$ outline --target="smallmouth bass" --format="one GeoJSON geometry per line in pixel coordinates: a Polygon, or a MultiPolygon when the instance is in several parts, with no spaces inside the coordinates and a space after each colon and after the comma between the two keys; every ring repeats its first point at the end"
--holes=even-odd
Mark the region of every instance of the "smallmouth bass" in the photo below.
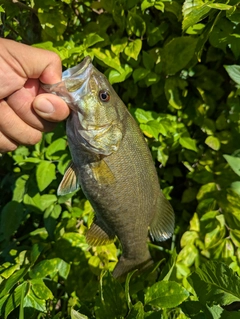
{"type": "Polygon", "coordinates": [[[87,242],[91,245],[102,245],[110,243],[117,237],[122,245],[122,254],[113,272],[113,276],[117,278],[124,276],[133,269],[142,269],[148,267],[152,261],[147,245],[148,233],[153,240],[162,241],[170,238],[174,230],[174,213],[170,204],[164,196],[160,188],[158,177],[149,148],[139,127],[120,98],[109,83],[105,76],[93,66],[90,57],[86,57],[80,64],[63,72],[62,82],[51,85],[43,85],[44,90],[62,97],[71,109],[71,114],[67,120],[66,129],[72,161],[66,172],[58,189],[58,195],[63,195],[74,191],[80,186],[95,211],[95,219],[86,235],[87,242]]]}

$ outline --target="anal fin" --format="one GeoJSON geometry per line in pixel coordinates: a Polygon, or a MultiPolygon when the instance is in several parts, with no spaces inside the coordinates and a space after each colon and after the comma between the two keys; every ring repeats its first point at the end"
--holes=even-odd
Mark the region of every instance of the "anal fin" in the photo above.
{"type": "Polygon", "coordinates": [[[79,187],[77,180],[77,175],[75,167],[73,162],[71,162],[67,169],[59,186],[57,192],[58,195],[65,195],[72,192],[76,191],[79,187]]]}
{"type": "Polygon", "coordinates": [[[161,192],[161,196],[158,199],[157,211],[150,225],[150,234],[152,238],[153,239],[157,241],[164,241],[171,237],[174,231],[174,228],[175,218],[173,209],[171,205],[161,192]]]}
{"type": "Polygon", "coordinates": [[[104,225],[104,224],[97,220],[95,220],[91,225],[89,230],[87,232],[86,236],[86,240],[89,245],[94,246],[106,245],[111,243],[114,241],[115,237],[114,233],[104,225]]]}

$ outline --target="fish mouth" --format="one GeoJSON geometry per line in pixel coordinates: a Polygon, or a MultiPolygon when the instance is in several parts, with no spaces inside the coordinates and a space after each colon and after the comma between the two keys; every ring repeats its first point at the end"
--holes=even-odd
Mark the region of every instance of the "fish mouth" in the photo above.
{"type": "Polygon", "coordinates": [[[55,94],[61,97],[68,105],[73,111],[79,111],[77,107],[77,101],[81,99],[85,95],[89,92],[88,84],[89,80],[93,67],[91,58],[87,55],[81,63],[67,70],[62,73],[62,81],[55,84],[45,84],[41,83],[41,86],[46,92],[55,94]]]}
{"type": "Polygon", "coordinates": [[[73,78],[80,77],[78,76],[85,78],[89,74],[85,74],[86,72],[86,71],[92,62],[90,56],[86,56],[82,62],[77,65],[73,67],[68,69],[62,73],[62,79],[65,80],[65,79],[70,77],[73,78]]]}

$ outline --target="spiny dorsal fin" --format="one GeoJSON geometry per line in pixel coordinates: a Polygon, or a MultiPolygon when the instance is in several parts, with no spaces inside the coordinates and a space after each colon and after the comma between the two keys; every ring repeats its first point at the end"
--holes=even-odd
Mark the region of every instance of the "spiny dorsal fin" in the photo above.
{"type": "Polygon", "coordinates": [[[115,176],[113,174],[111,170],[107,164],[104,160],[100,160],[100,161],[92,163],[91,166],[92,172],[95,179],[100,185],[107,185],[112,184],[116,182],[115,176]]]}
{"type": "Polygon", "coordinates": [[[59,186],[57,192],[58,195],[65,195],[72,192],[76,191],[79,187],[77,180],[76,170],[73,162],[71,162],[67,169],[59,186]]]}
{"type": "Polygon", "coordinates": [[[159,197],[158,204],[158,208],[157,212],[152,221],[150,225],[150,233],[151,237],[157,241],[162,241],[166,240],[171,237],[174,231],[174,223],[175,221],[174,212],[171,205],[161,192],[161,196],[159,197]]]}
{"type": "Polygon", "coordinates": [[[114,241],[115,236],[112,232],[112,231],[107,228],[104,224],[97,220],[95,220],[91,225],[90,229],[87,231],[86,238],[87,243],[92,246],[97,246],[109,244],[114,241]]]}

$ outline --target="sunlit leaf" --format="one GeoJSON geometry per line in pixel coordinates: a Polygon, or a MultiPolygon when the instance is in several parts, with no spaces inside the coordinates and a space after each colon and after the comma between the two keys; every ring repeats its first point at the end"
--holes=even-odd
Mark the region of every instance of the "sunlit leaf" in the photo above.
{"type": "Polygon", "coordinates": [[[164,308],[170,308],[175,307],[179,305],[185,300],[189,297],[189,292],[184,288],[182,286],[175,282],[169,281],[162,281],[156,283],[147,290],[145,297],[145,304],[149,304],[153,306],[164,308]]]}
{"type": "Polygon", "coordinates": [[[223,156],[233,170],[236,174],[240,176],[240,158],[238,157],[234,157],[226,154],[224,155],[223,156]]]}
{"type": "Polygon", "coordinates": [[[198,151],[196,143],[196,140],[195,140],[190,137],[186,137],[188,136],[184,137],[180,137],[179,142],[184,148],[197,152],[198,151]]]}
{"type": "Polygon", "coordinates": [[[217,150],[215,151],[219,150],[221,145],[219,139],[213,136],[208,136],[205,141],[205,142],[208,146],[214,150],[217,150]]]}
{"type": "Polygon", "coordinates": [[[142,41],[139,39],[137,39],[129,43],[127,47],[126,47],[124,51],[126,55],[136,60],[138,59],[138,56],[142,47],[142,41]]]}
{"type": "Polygon", "coordinates": [[[224,305],[229,304],[235,301],[240,301],[240,280],[238,276],[225,264],[220,262],[214,261],[209,261],[196,270],[191,276],[192,284],[198,296],[199,300],[203,302],[207,300],[213,303],[219,303],[220,305],[224,305]]]}
{"type": "Polygon", "coordinates": [[[36,177],[38,185],[40,191],[42,191],[56,178],[55,171],[55,165],[49,161],[41,161],[39,165],[37,167],[36,173],[36,177]]]}
{"type": "Polygon", "coordinates": [[[232,80],[238,84],[240,84],[240,65],[226,65],[224,66],[228,74],[232,80]]]}

